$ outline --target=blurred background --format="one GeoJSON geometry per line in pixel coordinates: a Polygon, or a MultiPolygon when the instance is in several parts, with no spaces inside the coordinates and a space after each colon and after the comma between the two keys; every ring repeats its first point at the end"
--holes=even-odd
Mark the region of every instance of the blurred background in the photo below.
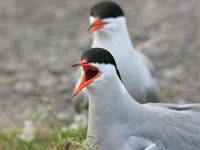
{"type": "MultiPolygon", "coordinates": [[[[53,116],[59,121],[65,118],[72,120],[76,114],[74,107],[71,100],[72,90],[75,82],[74,75],[76,70],[71,68],[71,64],[80,59],[80,56],[91,44],[92,35],[87,32],[89,24],[89,11],[92,5],[101,0],[86,0],[82,1],[74,0],[0,0],[0,129],[4,130],[8,128],[21,128],[26,120],[31,120],[35,114],[53,116]]],[[[131,38],[135,47],[143,52],[151,59],[155,66],[157,75],[161,88],[163,96],[163,102],[187,103],[188,102],[200,102],[200,0],[133,0],[117,0],[116,2],[121,5],[127,18],[128,26],[131,38]]]]}

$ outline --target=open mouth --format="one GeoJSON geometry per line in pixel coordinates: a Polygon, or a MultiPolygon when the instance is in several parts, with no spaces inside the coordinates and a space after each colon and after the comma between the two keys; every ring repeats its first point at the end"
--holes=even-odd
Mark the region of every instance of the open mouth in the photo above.
{"type": "Polygon", "coordinates": [[[89,81],[95,77],[99,72],[97,68],[90,66],[92,67],[84,67],[83,70],[84,70],[85,82],[89,81]]]}
{"type": "Polygon", "coordinates": [[[73,64],[73,68],[75,66],[82,66],[83,68],[83,74],[82,79],[78,87],[75,91],[73,96],[76,96],[80,91],[91,83],[101,75],[101,72],[98,70],[99,69],[90,64],[89,64],[85,62],[87,61],[83,60],[79,62],[74,65],[73,64]]]}

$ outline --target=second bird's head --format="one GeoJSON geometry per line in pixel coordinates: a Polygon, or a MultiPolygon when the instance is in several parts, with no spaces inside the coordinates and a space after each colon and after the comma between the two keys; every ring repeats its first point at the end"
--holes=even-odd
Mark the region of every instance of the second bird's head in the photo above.
{"type": "Polygon", "coordinates": [[[90,33],[92,32],[99,31],[97,30],[102,31],[111,30],[111,31],[120,29],[125,23],[124,24],[125,20],[124,13],[118,4],[114,2],[110,1],[104,1],[106,2],[101,2],[96,4],[91,8],[90,13],[90,23],[91,25],[88,30],[90,33]]]}
{"type": "Polygon", "coordinates": [[[73,67],[77,66],[81,66],[83,69],[83,74],[82,79],[74,93],[74,96],[78,94],[82,89],[88,86],[92,86],[96,84],[98,86],[97,84],[101,84],[103,82],[109,82],[109,80],[111,80],[115,77],[119,78],[121,81],[121,78],[115,61],[113,57],[110,52],[104,49],[100,48],[91,48],[83,53],[81,57],[81,61],[78,62],[71,66],[73,67]]]}

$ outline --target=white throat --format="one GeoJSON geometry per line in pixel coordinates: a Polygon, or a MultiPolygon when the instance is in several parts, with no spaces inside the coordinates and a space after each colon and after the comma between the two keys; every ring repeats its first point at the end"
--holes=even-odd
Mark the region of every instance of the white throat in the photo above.
{"type": "MultiPolygon", "coordinates": [[[[128,121],[131,120],[131,122],[137,122],[138,118],[138,113],[141,112],[141,105],[139,104],[134,100],[132,98],[128,93],[122,82],[120,80],[115,71],[115,67],[114,66],[111,70],[109,67],[110,72],[105,75],[104,76],[102,72],[102,76],[89,86],[88,85],[87,89],[89,100],[89,114],[88,131],[88,135],[89,137],[93,137],[95,138],[97,142],[101,142],[107,134],[107,130],[111,127],[113,127],[113,129],[118,127],[123,128],[123,123],[128,121]]],[[[124,128],[126,128],[125,125],[124,128]]],[[[108,131],[111,132],[113,131],[108,131]]],[[[122,133],[125,134],[127,133],[122,133]]]]}
{"type": "MultiPolygon", "coordinates": [[[[94,33],[92,47],[102,47],[102,48],[110,50],[111,53],[114,53],[116,50],[116,48],[126,48],[131,52],[133,49],[132,43],[129,36],[125,17],[117,17],[119,18],[111,19],[104,19],[104,21],[110,22],[101,29],[95,32],[94,33]],[[124,45],[122,47],[118,46],[120,45],[124,45]],[[109,49],[112,47],[113,47],[113,49],[109,49]]],[[[92,23],[92,21],[94,19],[90,19],[92,23]]],[[[122,50],[121,50],[122,52],[124,51],[122,50]]]]}

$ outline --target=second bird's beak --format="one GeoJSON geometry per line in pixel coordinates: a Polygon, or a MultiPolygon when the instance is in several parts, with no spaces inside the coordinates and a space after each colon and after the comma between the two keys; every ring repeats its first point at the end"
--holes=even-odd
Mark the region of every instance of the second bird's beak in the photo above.
{"type": "Polygon", "coordinates": [[[95,18],[95,20],[89,28],[88,31],[89,32],[91,33],[100,29],[104,27],[107,23],[108,22],[105,22],[98,18],[95,18]]]}

